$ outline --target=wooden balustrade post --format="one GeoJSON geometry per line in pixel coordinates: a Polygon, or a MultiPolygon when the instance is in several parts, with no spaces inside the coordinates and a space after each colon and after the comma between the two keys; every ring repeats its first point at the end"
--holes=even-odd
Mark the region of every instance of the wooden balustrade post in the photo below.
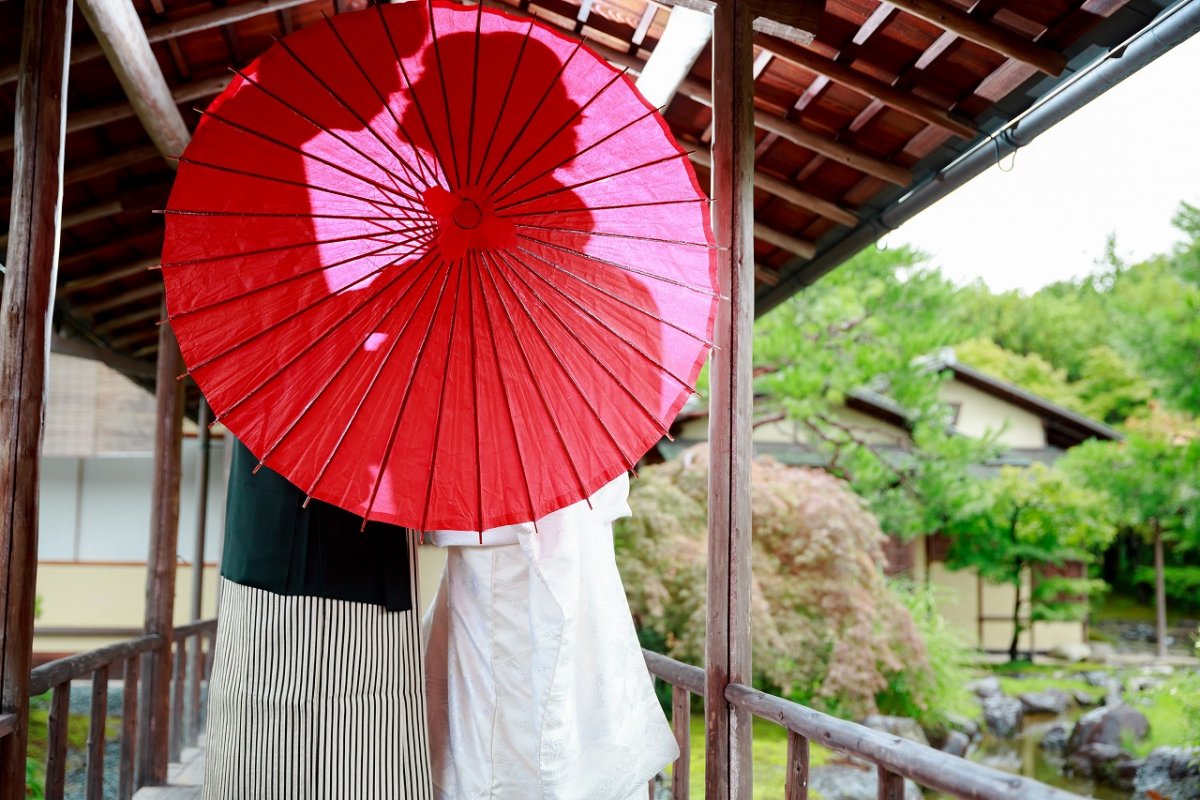
{"type": "Polygon", "coordinates": [[[169,760],[178,763],[181,759],[184,734],[183,722],[185,711],[185,686],[188,666],[187,657],[188,637],[175,640],[175,653],[172,668],[171,722],[169,732],[169,760]]]}
{"type": "Polygon", "coordinates": [[[808,792],[810,757],[809,739],[793,731],[789,730],[788,735],[787,758],[787,769],[785,787],[785,800],[808,800],[808,792]]]}
{"type": "Polygon", "coordinates": [[[156,373],[157,416],[150,554],[147,577],[145,631],[163,637],[160,646],[152,653],[144,685],[141,707],[139,758],[139,782],[143,785],[161,785],[166,782],[169,757],[169,733],[171,726],[171,684],[174,643],[173,634],[179,512],[183,402],[182,383],[176,378],[183,369],[178,347],[169,323],[159,328],[159,346],[156,373]]]}
{"type": "Polygon", "coordinates": [[[680,753],[673,770],[671,795],[674,800],[690,800],[690,713],[691,695],[685,688],[672,684],[672,727],[680,753]]]}
{"type": "Polygon", "coordinates": [[[878,800],[905,800],[905,782],[903,777],[882,766],[878,766],[878,787],[877,796],[878,800]]]}
{"type": "Polygon", "coordinates": [[[3,297],[0,303],[0,713],[16,716],[14,732],[0,738],[0,798],[24,798],[38,527],[38,488],[52,310],[57,267],[62,194],[66,88],[73,0],[41,0],[25,3],[14,133],[13,185],[3,297]]]}
{"type": "MultiPolygon", "coordinates": [[[[66,681],[54,686],[48,720],[48,735],[45,792],[45,800],[63,800],[65,789],[65,773],[67,749],[70,682],[66,681]]],[[[24,771],[21,777],[24,786],[24,771]]]]}
{"type": "Polygon", "coordinates": [[[751,793],[751,715],[727,702],[724,691],[730,683],[751,683],[750,619],[749,610],[751,537],[750,472],[752,457],[752,328],[754,311],[753,210],[754,135],[753,130],[753,9],[750,0],[721,0],[714,9],[713,76],[712,214],[718,252],[720,302],[713,339],[718,348],[712,354],[710,381],[709,445],[710,449],[706,655],[706,764],[705,797],[709,800],[749,800],[751,793]]]}
{"type": "Polygon", "coordinates": [[[141,656],[137,654],[125,661],[124,671],[121,746],[120,755],[118,800],[131,800],[136,787],[135,761],[137,756],[137,742],[138,690],[141,656]]]}
{"type": "Polygon", "coordinates": [[[92,687],[91,717],[88,732],[86,774],[86,800],[104,800],[104,773],[105,739],[107,716],[109,667],[104,665],[93,672],[92,687]]]}

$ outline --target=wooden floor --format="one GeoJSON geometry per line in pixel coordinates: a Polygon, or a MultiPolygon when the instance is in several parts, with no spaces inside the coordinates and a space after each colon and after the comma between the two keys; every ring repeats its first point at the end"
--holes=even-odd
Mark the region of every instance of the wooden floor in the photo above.
{"type": "Polygon", "coordinates": [[[199,800],[204,773],[205,755],[203,737],[201,737],[200,746],[193,748],[188,748],[184,750],[179,764],[172,763],[169,768],[169,786],[143,787],[134,796],[134,800],[199,800]]]}

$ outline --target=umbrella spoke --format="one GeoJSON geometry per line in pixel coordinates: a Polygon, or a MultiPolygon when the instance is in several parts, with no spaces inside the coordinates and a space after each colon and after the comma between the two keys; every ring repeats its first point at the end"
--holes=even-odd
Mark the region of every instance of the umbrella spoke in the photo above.
{"type": "Polygon", "coordinates": [[[491,134],[488,138],[484,153],[480,161],[478,175],[471,176],[473,184],[479,184],[484,170],[502,120],[509,104],[508,102],[528,44],[535,23],[531,20],[527,28],[518,51],[512,73],[503,98],[499,106],[499,111],[491,129],[491,134]]]}
{"type": "Polygon", "coordinates": [[[466,165],[466,173],[468,181],[471,179],[473,162],[473,146],[475,134],[475,120],[477,104],[482,17],[483,19],[483,2],[479,1],[477,5],[477,9],[475,25],[475,34],[471,99],[468,116],[467,158],[466,165]]]}
{"type": "MultiPolygon", "coordinates": [[[[402,178],[378,160],[357,146],[349,139],[337,131],[325,125],[276,93],[265,87],[253,77],[239,70],[232,70],[249,84],[263,93],[280,103],[302,119],[308,122],[326,134],[334,138],[373,164],[394,180],[399,180],[415,192],[422,191],[416,185],[402,178]]],[[[428,186],[422,174],[418,175],[406,161],[398,161],[412,177],[428,186]]]]}
{"type": "Polygon", "coordinates": [[[552,91],[558,84],[559,80],[575,56],[581,50],[583,43],[581,39],[575,46],[554,75],[542,95],[532,108],[528,117],[518,131],[512,138],[507,148],[483,184],[488,186],[492,185],[499,170],[505,163],[516,145],[523,137],[529,126],[537,116],[552,91]]]}
{"type": "Polygon", "coordinates": [[[711,250],[715,250],[718,246],[705,242],[695,242],[619,233],[593,230],[574,229],[554,226],[538,225],[526,223],[516,223],[515,227],[519,228],[548,231],[586,236],[607,237],[655,243],[693,247],[711,250]]]}
{"type": "MultiPolygon", "coordinates": [[[[378,320],[353,346],[344,360],[315,392],[298,414],[265,450],[258,463],[261,467],[271,455],[292,433],[313,407],[344,372],[374,333],[386,325],[410,291],[416,287],[424,274],[434,266],[437,262],[431,258],[428,264],[387,308],[384,313],[378,320]]],[[[394,285],[399,276],[385,287],[394,285]]],[[[433,272],[429,284],[433,283],[433,272]]]]}
{"type": "Polygon", "coordinates": [[[191,209],[165,209],[154,213],[159,213],[167,215],[190,216],[228,217],[245,218],[286,218],[309,219],[331,219],[368,222],[379,226],[384,233],[391,233],[396,231],[379,223],[396,220],[391,215],[370,216],[360,215],[276,212],[257,211],[234,211],[191,209]]]}
{"type": "MultiPolygon", "coordinates": [[[[314,478],[310,483],[306,491],[305,508],[312,497],[344,442],[352,426],[375,387],[383,370],[389,362],[402,337],[397,333],[377,366],[355,408],[351,413],[337,440],[314,478]]],[[[437,271],[435,270],[432,277],[414,306],[413,310],[401,331],[415,318],[417,313],[436,281],[437,271]]],[[[434,265],[447,266],[438,253],[432,253],[435,257],[434,265]]],[[[439,293],[439,300],[449,274],[448,267],[444,272],[441,289],[439,293]]],[[[382,478],[385,464],[381,462],[379,466],[379,474],[374,488],[378,490],[378,479],[382,478]]],[[[370,508],[364,516],[363,528],[365,529],[367,516],[370,508]]],[[[431,322],[436,314],[431,316],[431,322]]]]}
{"type": "Polygon", "coordinates": [[[561,426],[546,397],[538,377],[533,368],[523,341],[518,332],[511,314],[500,292],[487,257],[488,253],[481,253],[481,260],[484,266],[513,338],[517,345],[517,349],[527,373],[527,384],[533,386],[570,466],[579,491],[588,501],[588,507],[592,508],[588,491],[583,481],[573,454],[565,441],[561,426]]]}
{"type": "Polygon", "coordinates": [[[635,202],[592,206],[568,207],[543,211],[529,211],[506,215],[497,215],[509,219],[519,219],[529,217],[542,217],[576,213],[590,214],[596,211],[629,209],[633,208],[700,203],[709,204],[707,198],[696,197],[688,199],[635,202]]]}
{"type": "MultiPolygon", "coordinates": [[[[376,241],[386,241],[380,239],[380,230],[367,233],[324,240],[312,240],[292,243],[254,250],[192,258],[178,261],[164,262],[158,266],[166,270],[199,265],[199,264],[223,261],[280,252],[308,247],[321,247],[326,245],[365,240],[376,241]]],[[[396,230],[388,229],[382,232],[393,234],[409,234],[409,230],[396,230]]],[[[433,231],[433,225],[426,225],[416,230],[433,231]]],[[[389,246],[407,242],[388,241],[389,246]]]]}
{"type": "Polygon", "coordinates": [[[479,398],[478,361],[476,334],[476,317],[474,283],[474,277],[477,270],[468,268],[467,273],[467,290],[469,298],[468,319],[468,327],[470,338],[470,358],[473,406],[476,475],[477,485],[476,528],[479,532],[481,545],[484,527],[483,510],[483,491],[481,438],[482,405],[479,398]]]}
{"type": "Polygon", "coordinates": [[[455,185],[450,187],[452,191],[463,185],[460,173],[450,108],[449,96],[446,85],[440,45],[436,27],[436,16],[434,12],[433,0],[427,0],[431,36],[431,40],[437,64],[437,73],[443,101],[443,109],[446,121],[447,132],[451,151],[451,163],[453,167],[455,176],[455,185]]]}
{"type": "Polygon", "coordinates": [[[672,328],[692,338],[703,345],[716,349],[713,342],[659,316],[651,311],[636,304],[558,264],[524,247],[515,248],[546,264],[554,269],[567,275],[612,299],[662,324],[672,328]]]}
{"type": "MultiPolygon", "coordinates": [[[[627,73],[627,69],[617,73],[595,93],[581,105],[556,129],[544,139],[542,147],[548,146],[559,136],[597,99],[627,73]]],[[[515,168],[509,171],[505,178],[497,182],[499,188],[518,175],[541,151],[535,149],[515,168]]]]}
{"type": "MultiPolygon", "coordinates": [[[[400,407],[395,416],[383,456],[379,462],[378,470],[363,517],[363,531],[371,513],[391,457],[397,434],[412,394],[412,388],[428,350],[427,344],[442,306],[451,270],[448,264],[431,314],[423,335],[418,345],[416,357],[405,383],[400,407]]],[[[460,274],[462,270],[462,262],[460,258],[455,264],[460,274]]],[[[372,387],[368,387],[368,394],[372,387]]]]}
{"type": "MultiPolygon", "coordinates": [[[[267,334],[310,312],[335,298],[339,297],[347,290],[377,275],[386,269],[399,263],[399,258],[369,272],[342,287],[323,296],[306,306],[302,307],[228,347],[192,365],[188,372],[193,373],[234,352],[258,340],[267,334]]],[[[376,295],[370,295],[367,299],[355,307],[338,321],[338,326],[352,318],[357,311],[373,300],[376,295]]],[[[400,270],[392,280],[397,280],[424,260],[419,259],[400,270]]]]}
{"type": "MultiPolygon", "coordinates": [[[[400,271],[364,300],[352,308],[323,332],[314,338],[302,349],[246,394],[228,406],[214,422],[223,419],[297,363],[341,326],[357,315],[394,286],[409,271],[426,259],[422,258],[400,271]]],[[[417,275],[396,301],[386,309],[381,319],[386,319],[432,265],[432,260],[417,275]]],[[[343,364],[343,368],[353,357],[367,340],[379,322],[360,340],[343,364]]],[[[297,420],[305,413],[340,372],[340,368],[320,391],[316,393],[297,420]]],[[[290,427],[260,459],[259,468],[263,465],[266,459],[292,428],[290,427]]],[[[298,314],[311,310],[314,304],[296,313],[298,314]]]]}
{"type": "MultiPolygon", "coordinates": [[[[378,255],[393,256],[384,252],[407,243],[401,242],[390,244],[386,246],[311,269],[295,273],[272,283],[256,286],[245,291],[234,294],[206,304],[197,305],[169,315],[167,319],[172,321],[215,309],[260,293],[270,292],[294,282],[358,260],[378,255]]],[[[415,250],[411,250],[397,255],[394,264],[403,258],[413,254],[415,250]]]]}
{"type": "MultiPolygon", "coordinates": [[[[541,306],[579,346],[605,373],[611,380],[614,386],[625,393],[664,436],[672,440],[667,427],[635,394],[628,386],[626,382],[611,369],[605,360],[598,355],[563,318],[561,314],[548,303],[523,276],[516,271],[513,264],[505,254],[499,253],[499,258],[508,267],[512,274],[525,288],[529,299],[541,306]]],[[[519,298],[507,276],[501,272],[514,296],[519,298]]],[[[529,314],[527,301],[520,304],[533,323],[533,317],[529,314]]],[[[597,414],[598,421],[607,429],[597,414]]],[[[584,396],[585,404],[588,398],[584,396]]],[[[535,323],[535,327],[541,328],[535,323]]]]}
{"type": "MultiPolygon", "coordinates": [[[[520,435],[517,428],[508,391],[508,382],[505,378],[503,366],[495,336],[496,324],[492,317],[490,305],[487,300],[485,287],[482,280],[479,280],[479,293],[489,339],[492,353],[492,362],[495,366],[499,379],[500,393],[504,403],[505,411],[504,417],[508,420],[517,450],[517,458],[528,504],[529,519],[536,525],[537,515],[533,501],[528,475],[525,468],[526,458],[520,435]]],[[[477,256],[476,262],[480,265],[483,259],[477,256]]]]}
{"type": "MultiPolygon", "coordinates": [[[[526,269],[603,330],[635,352],[665,375],[677,383],[684,389],[691,391],[693,387],[689,383],[648,353],[638,344],[616,330],[554,282],[545,276],[532,265],[513,253],[509,253],[515,262],[526,269]]],[[[571,273],[564,270],[568,275],[582,281],[571,273]]],[[[589,282],[583,281],[587,285],[600,290],[589,282]]]]}
{"type": "Polygon", "coordinates": [[[532,197],[510,202],[496,207],[497,212],[506,210],[541,199],[594,184],[680,158],[685,158],[690,154],[686,152],[679,152],[674,154],[638,164],[624,169],[598,176],[573,184],[560,186],[532,197]]]}
{"type": "Polygon", "coordinates": [[[654,114],[657,109],[650,110],[605,135],[591,144],[577,150],[556,164],[533,176],[517,186],[508,188],[507,191],[498,191],[506,185],[504,184],[497,188],[497,193],[493,199],[497,203],[515,194],[537,180],[550,174],[615,137],[654,114]]]}
{"type": "Polygon", "coordinates": [[[518,233],[516,237],[590,261],[619,269],[634,274],[685,289],[692,292],[711,297],[716,297],[716,293],[704,287],[696,286],[662,275],[650,272],[609,260],[566,246],[518,233]]]}

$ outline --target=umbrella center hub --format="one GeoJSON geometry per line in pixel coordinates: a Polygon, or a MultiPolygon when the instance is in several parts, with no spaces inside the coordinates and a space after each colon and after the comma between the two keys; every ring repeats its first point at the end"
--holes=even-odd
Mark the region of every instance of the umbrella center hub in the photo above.
{"type": "Polygon", "coordinates": [[[453,212],[453,220],[456,225],[466,230],[471,230],[479,227],[483,220],[483,212],[479,204],[470,198],[462,197],[458,205],[453,212]]]}

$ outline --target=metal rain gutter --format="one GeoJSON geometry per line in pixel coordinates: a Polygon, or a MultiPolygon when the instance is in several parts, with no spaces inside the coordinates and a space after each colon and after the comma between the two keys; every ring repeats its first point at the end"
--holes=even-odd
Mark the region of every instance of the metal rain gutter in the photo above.
{"type": "Polygon", "coordinates": [[[1200,31],[1200,0],[1180,0],[1124,42],[1089,64],[988,137],[981,139],[949,165],[925,179],[909,192],[863,222],[843,239],[759,298],[756,314],[761,315],[783,302],[791,295],[831,271],[890,231],[895,229],[1037,137],[1151,62],[1200,31]]]}

